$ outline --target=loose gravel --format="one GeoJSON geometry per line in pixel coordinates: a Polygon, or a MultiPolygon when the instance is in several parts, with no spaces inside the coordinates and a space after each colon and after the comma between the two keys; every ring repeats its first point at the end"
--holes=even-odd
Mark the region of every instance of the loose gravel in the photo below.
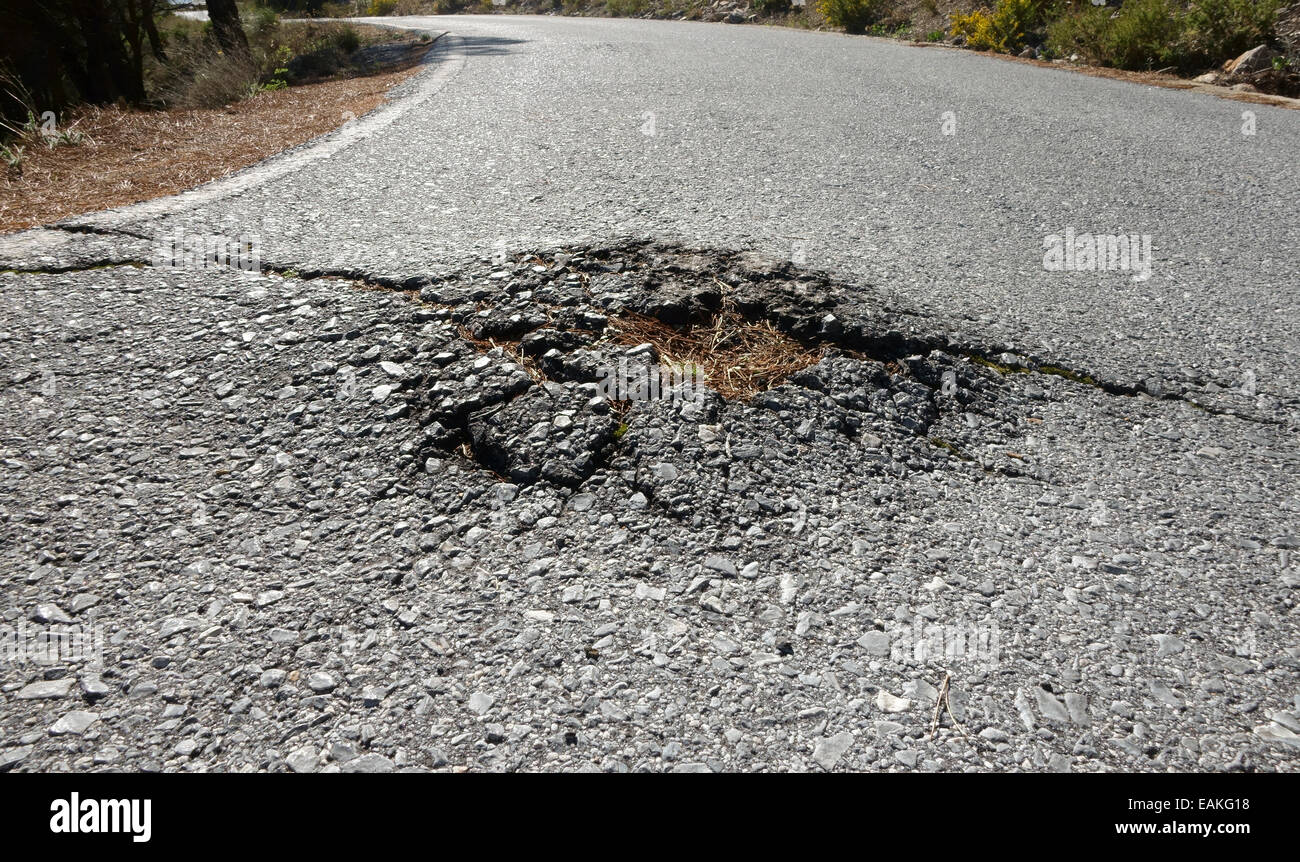
{"type": "Polygon", "coordinates": [[[4,411],[0,420],[0,564],[5,632],[80,626],[103,631],[101,660],[0,663],[0,769],[354,772],[449,770],[722,771],[726,770],[1033,771],[1294,770],[1300,759],[1295,432],[1266,400],[1209,398],[1209,386],[1153,393],[962,334],[857,283],[750,255],[643,243],[531,251],[397,282],[130,266],[0,275],[4,411]],[[821,359],[753,398],[725,400],[710,390],[618,403],[600,396],[600,368],[654,362],[656,350],[618,343],[619,316],[637,312],[675,322],[707,318],[725,304],[818,350],[821,359]]]}

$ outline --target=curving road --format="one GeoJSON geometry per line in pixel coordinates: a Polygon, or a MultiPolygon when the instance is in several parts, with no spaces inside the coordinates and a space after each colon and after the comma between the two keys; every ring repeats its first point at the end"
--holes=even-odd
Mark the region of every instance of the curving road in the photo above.
{"type": "MultiPolygon", "coordinates": [[[[6,670],[4,755],[23,768],[327,768],[365,767],[799,769],[1284,769],[1300,763],[1296,565],[1300,328],[1300,112],[1052,70],[954,50],[778,28],[575,18],[443,16],[374,22],[448,32],[393,106],[330,137],[181,199],[70,220],[68,226],[0,240],[0,255],[18,270],[135,257],[160,232],[256,234],[277,272],[245,297],[235,277],[129,268],[4,275],[9,409],[5,517],[15,613],[93,593],[110,624],[119,613],[127,647],[109,696],[128,715],[150,716],[154,691],[206,690],[195,746],[134,722],[115,728],[114,758],[22,730],[63,713],[78,691],[24,696],[32,676],[6,670]],[[409,431],[329,436],[334,410],[300,390],[358,356],[317,352],[292,360],[300,305],[358,317],[362,343],[394,345],[425,327],[370,290],[347,294],[288,271],[333,271],[397,280],[434,275],[488,277],[492,255],[647,238],[694,248],[756,252],[828,273],[867,316],[880,311],[957,344],[990,345],[1095,378],[1099,387],[1052,375],[1006,375],[1006,402],[1025,414],[1010,446],[1047,466],[1009,474],[952,468],[910,473],[906,456],[876,476],[873,444],[786,438],[755,407],[721,407],[729,459],[750,434],[764,461],[713,475],[710,460],[686,495],[729,493],[690,515],[655,510],[636,465],[614,461],[579,508],[567,490],[509,487],[448,460],[414,483],[391,477],[409,431]],[[1007,661],[1000,671],[953,676],[959,711],[980,743],[927,739],[934,670],[890,667],[873,632],[951,619],[1000,620],[1007,661]],[[1045,269],[1044,239],[1066,233],[1150,236],[1151,274],[1045,269]],[[309,649],[308,629],[325,619],[392,638],[361,657],[309,649]],[[230,403],[223,363],[263,338],[270,347],[232,376],[258,407],[230,403]],[[92,388],[61,408],[38,390],[49,366],[92,388]],[[199,530],[158,485],[196,494],[213,518],[199,530]],[[83,333],[108,299],[126,316],[99,342],[83,333]],[[114,535],[117,591],[85,551],[114,535]],[[289,744],[280,733],[316,711],[331,717],[289,744]],[[119,393],[110,370],[134,360],[134,380],[119,393]],[[284,430],[289,420],[320,414],[318,429],[284,430]]],[[[678,476],[697,435],[675,453],[643,439],[659,479],[678,476]]]]}

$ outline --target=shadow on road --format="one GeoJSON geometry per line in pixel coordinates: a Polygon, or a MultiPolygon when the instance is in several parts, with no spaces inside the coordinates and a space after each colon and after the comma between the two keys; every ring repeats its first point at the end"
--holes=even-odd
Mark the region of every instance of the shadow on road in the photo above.
{"type": "Polygon", "coordinates": [[[529,40],[516,39],[488,36],[461,36],[462,44],[464,52],[469,55],[496,55],[509,53],[510,50],[508,46],[522,44],[529,40]]]}

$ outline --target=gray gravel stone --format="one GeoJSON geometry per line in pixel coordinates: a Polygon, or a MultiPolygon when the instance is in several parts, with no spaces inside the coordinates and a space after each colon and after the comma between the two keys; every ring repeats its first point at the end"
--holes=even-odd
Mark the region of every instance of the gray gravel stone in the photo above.
{"type": "Polygon", "coordinates": [[[830,737],[824,737],[818,740],[814,748],[813,759],[824,769],[829,771],[836,765],[852,746],[854,741],[852,734],[842,731],[830,737]]]}
{"type": "Polygon", "coordinates": [[[48,729],[51,735],[62,735],[67,734],[80,735],[99,719],[99,714],[80,710],[74,710],[65,714],[48,729]]]}
{"type": "Polygon", "coordinates": [[[66,677],[60,679],[32,682],[22,688],[16,693],[15,697],[21,700],[61,698],[67,696],[75,682],[75,678],[66,677]]]}

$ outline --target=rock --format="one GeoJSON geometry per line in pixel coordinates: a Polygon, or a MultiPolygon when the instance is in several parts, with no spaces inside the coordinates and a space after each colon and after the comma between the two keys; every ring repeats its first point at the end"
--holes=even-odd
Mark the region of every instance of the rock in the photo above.
{"type": "Polygon", "coordinates": [[[356,746],[352,743],[347,741],[337,741],[332,743],[329,750],[331,759],[340,763],[349,761],[357,757],[359,753],[356,746]]]}
{"type": "Polygon", "coordinates": [[[736,577],[738,573],[734,564],[721,556],[711,555],[705,559],[704,564],[705,568],[717,571],[729,577],[736,577]]]}
{"type": "Polygon", "coordinates": [[[1066,723],[1070,721],[1069,713],[1064,705],[1050,693],[1040,687],[1035,687],[1034,692],[1039,710],[1043,717],[1051,721],[1066,723]]]}
{"type": "Polygon", "coordinates": [[[903,692],[906,697],[913,700],[925,701],[931,703],[937,702],[939,695],[939,691],[932,685],[924,680],[911,680],[904,684],[903,692]]]}
{"type": "Polygon", "coordinates": [[[638,583],[634,592],[634,597],[638,599],[642,599],[654,601],[662,601],[666,594],[665,588],[654,587],[644,583],[638,583]]]}
{"type": "Polygon", "coordinates": [[[75,596],[70,605],[71,612],[77,614],[97,604],[101,601],[100,597],[96,595],[83,593],[75,596]]]}
{"type": "Polygon", "coordinates": [[[21,747],[8,749],[0,753],[0,772],[4,772],[19,764],[29,756],[34,749],[32,746],[23,746],[21,747]]]}
{"type": "Polygon", "coordinates": [[[56,736],[67,734],[79,735],[100,718],[99,714],[86,711],[74,710],[64,715],[49,728],[49,733],[56,736]]]}
{"type": "Polygon", "coordinates": [[[475,692],[469,697],[467,705],[471,712],[481,716],[487,712],[493,704],[494,700],[490,695],[480,692],[475,692]]]}
{"type": "Polygon", "coordinates": [[[1088,724],[1087,703],[1087,699],[1084,695],[1074,692],[1067,692],[1064,696],[1065,704],[1071,720],[1074,724],[1083,726],[1088,724]]]}
{"type": "Polygon", "coordinates": [[[1171,708],[1178,709],[1182,709],[1184,704],[1177,694],[1170,688],[1153,680],[1149,682],[1149,689],[1151,693],[1158,701],[1171,708]]]}
{"type": "Polygon", "coordinates": [[[1300,736],[1286,728],[1275,723],[1273,724],[1256,726],[1252,731],[1266,741],[1278,743],[1291,748],[1300,749],[1300,736]]]}
{"type": "Polygon", "coordinates": [[[177,634],[197,627],[200,623],[197,619],[190,617],[178,617],[165,619],[160,626],[160,637],[164,639],[169,638],[177,634]]]}
{"type": "Polygon", "coordinates": [[[1157,656],[1165,656],[1180,653],[1184,650],[1185,646],[1184,642],[1175,636],[1168,634],[1158,634],[1153,637],[1157,644],[1157,656]]]}
{"type": "Polygon", "coordinates": [[[850,733],[843,731],[830,737],[822,737],[816,744],[814,749],[813,758],[822,768],[829,771],[836,765],[853,744],[854,739],[850,733]]]}
{"type": "Polygon", "coordinates": [[[48,699],[59,698],[67,696],[75,682],[74,678],[66,677],[61,679],[33,682],[20,689],[15,697],[19,699],[48,699]]]}
{"type": "Polygon", "coordinates": [[[280,686],[287,680],[287,672],[281,669],[271,669],[262,673],[259,679],[259,684],[265,688],[275,688],[280,686]]]}
{"type": "Polygon", "coordinates": [[[274,603],[282,599],[284,595],[283,591],[277,590],[268,590],[258,594],[254,603],[257,608],[262,608],[274,603]]]}
{"type": "Polygon", "coordinates": [[[110,687],[97,677],[82,677],[80,681],[80,685],[84,698],[88,701],[93,701],[101,699],[108,696],[113,691],[110,687]]]}
{"type": "Polygon", "coordinates": [[[876,701],[876,705],[882,712],[889,713],[900,713],[908,711],[912,705],[911,701],[906,699],[897,697],[884,690],[880,690],[877,694],[876,701]]]}
{"type": "Polygon", "coordinates": [[[343,764],[340,771],[344,773],[362,773],[371,774],[390,773],[395,770],[395,763],[387,757],[374,753],[369,753],[348,761],[343,764]]]}
{"type": "Polygon", "coordinates": [[[600,706],[600,710],[603,717],[611,721],[627,721],[630,715],[616,703],[611,700],[602,700],[600,706]]]}
{"type": "Polygon", "coordinates": [[[308,677],[307,682],[308,688],[317,693],[327,693],[334,690],[337,686],[337,682],[333,676],[326,672],[314,672],[308,677]]]}
{"type": "Polygon", "coordinates": [[[314,773],[318,771],[320,765],[317,750],[309,746],[304,746],[289,754],[286,758],[286,762],[292,771],[296,773],[314,773]]]}
{"type": "Polygon", "coordinates": [[[1271,68],[1273,58],[1279,55],[1265,45],[1259,45],[1243,53],[1236,58],[1225,63],[1223,68],[1227,73],[1235,75],[1245,75],[1271,68]]]}
{"type": "Polygon", "coordinates": [[[33,621],[41,623],[69,624],[73,621],[69,615],[56,605],[52,604],[38,604],[32,616],[33,621]]]}

